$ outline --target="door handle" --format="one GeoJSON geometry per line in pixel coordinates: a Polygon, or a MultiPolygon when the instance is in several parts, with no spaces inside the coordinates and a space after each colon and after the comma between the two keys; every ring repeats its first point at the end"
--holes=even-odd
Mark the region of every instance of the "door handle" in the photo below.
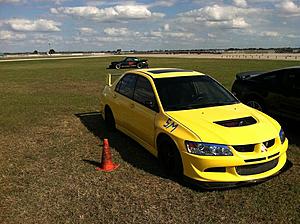
{"type": "Polygon", "coordinates": [[[118,96],[114,93],[112,97],[115,98],[118,96]]]}
{"type": "Polygon", "coordinates": [[[130,103],[130,108],[134,108],[134,103],[130,103]]]}

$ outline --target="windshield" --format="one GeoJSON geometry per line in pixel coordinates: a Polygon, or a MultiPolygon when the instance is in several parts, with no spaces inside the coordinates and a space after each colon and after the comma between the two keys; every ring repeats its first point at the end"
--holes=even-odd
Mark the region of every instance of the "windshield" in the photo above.
{"type": "Polygon", "coordinates": [[[234,96],[217,82],[208,76],[204,75],[199,75],[197,76],[178,77],[166,78],[158,78],[154,80],[162,105],[165,111],[171,111],[191,109],[234,104],[239,102],[234,96]]]}

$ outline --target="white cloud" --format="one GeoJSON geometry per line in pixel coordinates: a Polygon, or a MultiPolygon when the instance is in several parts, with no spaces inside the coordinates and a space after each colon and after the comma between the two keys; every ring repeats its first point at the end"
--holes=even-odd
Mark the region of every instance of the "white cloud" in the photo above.
{"type": "Polygon", "coordinates": [[[162,13],[153,12],[152,14],[152,18],[162,18],[166,16],[164,15],[166,14],[162,13]]]}
{"type": "Polygon", "coordinates": [[[225,21],[208,21],[207,20],[206,25],[210,27],[215,27],[227,29],[242,29],[246,28],[250,26],[244,19],[244,18],[239,17],[231,20],[225,21]]]}
{"type": "Polygon", "coordinates": [[[64,3],[65,1],[69,1],[67,0],[49,0],[51,1],[58,5],[60,5],[64,3]]]}
{"type": "Polygon", "coordinates": [[[124,39],[128,38],[137,37],[141,35],[140,32],[134,31],[129,29],[125,27],[117,27],[119,28],[113,27],[108,27],[103,30],[104,33],[110,37],[122,37],[124,39]]]}
{"type": "Polygon", "coordinates": [[[80,34],[85,35],[89,35],[97,33],[96,32],[96,31],[89,27],[81,27],[76,30],[79,30],[80,34]]]}
{"type": "Polygon", "coordinates": [[[211,33],[209,33],[206,35],[210,38],[216,38],[216,35],[211,33]]]}
{"type": "Polygon", "coordinates": [[[247,1],[245,0],[233,0],[233,2],[236,6],[241,7],[247,7],[247,1]]]}
{"type": "Polygon", "coordinates": [[[277,4],[277,6],[281,11],[282,13],[290,15],[300,15],[300,6],[293,2],[294,1],[289,0],[285,0],[283,1],[279,4],[277,4]]]}
{"type": "Polygon", "coordinates": [[[259,35],[266,37],[278,37],[279,35],[279,33],[275,31],[267,31],[263,32],[259,35]]]}
{"type": "Polygon", "coordinates": [[[104,29],[104,33],[108,35],[109,36],[117,36],[115,37],[121,36],[125,36],[129,35],[129,30],[126,28],[116,28],[112,27],[110,28],[106,28],[104,29]]]}
{"type": "Polygon", "coordinates": [[[108,20],[127,20],[132,19],[134,20],[151,18],[152,17],[156,17],[160,18],[165,15],[161,13],[153,13],[144,5],[117,5],[113,7],[104,8],[100,8],[93,6],[68,7],[50,8],[50,12],[54,14],[63,14],[82,17],[101,21],[108,20]]]}
{"type": "Polygon", "coordinates": [[[55,35],[44,34],[38,33],[39,34],[34,34],[32,35],[32,39],[30,41],[33,43],[45,44],[46,43],[55,43],[59,42],[63,40],[63,37],[55,35]]]}
{"type": "Polygon", "coordinates": [[[122,18],[133,18],[140,19],[147,18],[151,16],[151,12],[147,9],[147,7],[140,5],[117,5],[119,6],[115,6],[114,8],[118,15],[122,18]]]}
{"type": "Polygon", "coordinates": [[[294,39],[296,39],[300,38],[300,35],[291,34],[287,34],[289,35],[286,35],[286,37],[294,39]]]}
{"type": "Polygon", "coordinates": [[[0,3],[7,3],[16,4],[23,3],[26,1],[24,0],[0,0],[0,3]]]}
{"type": "Polygon", "coordinates": [[[40,19],[36,20],[18,19],[11,19],[4,22],[7,24],[14,30],[17,31],[25,31],[44,32],[51,32],[60,31],[60,29],[59,27],[61,24],[52,20],[40,19]]]}
{"type": "Polygon", "coordinates": [[[0,29],[0,40],[7,41],[13,41],[22,40],[26,38],[26,35],[24,34],[16,33],[9,31],[3,30],[1,31],[0,29]]]}
{"type": "Polygon", "coordinates": [[[164,31],[170,31],[170,25],[168,24],[164,24],[164,25],[163,29],[164,27],[164,31]]]}
{"type": "Polygon", "coordinates": [[[194,18],[199,21],[226,21],[234,19],[234,18],[244,16],[242,15],[257,14],[262,13],[263,9],[249,8],[241,8],[233,6],[222,6],[215,4],[211,6],[206,6],[206,7],[193,10],[183,13],[179,14],[179,16],[184,17],[190,17],[194,18]]]}
{"type": "Polygon", "coordinates": [[[241,29],[246,28],[250,26],[245,20],[244,18],[240,17],[238,18],[236,18],[232,20],[231,28],[232,27],[233,28],[241,29]]]}
{"type": "Polygon", "coordinates": [[[171,38],[180,39],[188,39],[194,37],[195,35],[194,33],[186,32],[170,32],[156,31],[152,31],[148,34],[147,32],[145,35],[147,37],[153,37],[165,39],[171,38]]]}
{"type": "Polygon", "coordinates": [[[95,40],[101,42],[119,42],[123,40],[123,38],[119,37],[96,37],[95,40]]]}
{"type": "Polygon", "coordinates": [[[260,15],[264,15],[263,13],[269,11],[261,8],[244,8],[233,6],[221,5],[215,4],[211,6],[205,6],[205,7],[193,10],[179,14],[179,21],[186,23],[203,23],[209,27],[215,27],[231,29],[244,29],[250,27],[250,24],[248,23],[246,17],[251,19],[256,16],[260,15]]]}
{"type": "Polygon", "coordinates": [[[156,0],[156,1],[148,6],[152,7],[170,7],[176,4],[177,0],[156,0]]]}

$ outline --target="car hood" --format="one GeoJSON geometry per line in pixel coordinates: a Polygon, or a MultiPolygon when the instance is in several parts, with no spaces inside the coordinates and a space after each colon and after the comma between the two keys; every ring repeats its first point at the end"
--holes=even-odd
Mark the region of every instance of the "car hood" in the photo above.
{"type": "Polygon", "coordinates": [[[278,123],[270,117],[260,112],[241,103],[238,104],[196,109],[189,110],[173,111],[165,112],[174,120],[184,126],[197,135],[203,142],[224,144],[231,145],[239,145],[260,143],[274,138],[279,135],[280,127],[278,123]],[[228,127],[215,123],[215,122],[231,120],[246,117],[252,117],[255,119],[254,124],[243,126],[228,127]]]}

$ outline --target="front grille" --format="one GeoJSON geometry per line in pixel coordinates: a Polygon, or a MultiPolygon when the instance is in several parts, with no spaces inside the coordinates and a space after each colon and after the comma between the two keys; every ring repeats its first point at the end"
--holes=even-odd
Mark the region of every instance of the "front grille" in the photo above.
{"type": "Polygon", "coordinates": [[[236,168],[236,172],[240,175],[250,175],[259,174],[270,170],[277,166],[278,162],[278,158],[271,161],[263,163],[250,165],[241,166],[237,166],[236,168]]]}
{"type": "MultiPolygon", "coordinates": [[[[241,152],[253,152],[256,144],[249,144],[247,145],[234,145],[232,146],[236,151],[241,152]]],[[[264,146],[267,148],[268,148],[272,147],[275,143],[275,139],[273,139],[263,142],[264,146]]]]}
{"type": "Polygon", "coordinates": [[[263,142],[263,144],[264,144],[266,148],[268,148],[272,147],[275,143],[275,139],[271,139],[271,140],[263,142]]]}
{"type": "Polygon", "coordinates": [[[251,144],[247,145],[238,145],[232,146],[236,151],[241,152],[253,152],[254,150],[255,144],[251,144]]]}

